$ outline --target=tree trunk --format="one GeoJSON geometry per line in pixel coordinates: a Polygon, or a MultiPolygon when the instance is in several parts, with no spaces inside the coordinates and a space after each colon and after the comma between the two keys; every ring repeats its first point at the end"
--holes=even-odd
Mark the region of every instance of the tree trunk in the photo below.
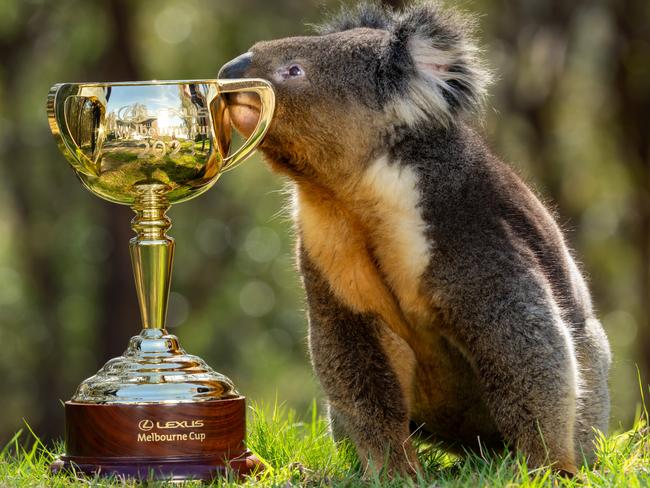
{"type": "Polygon", "coordinates": [[[61,347],[61,325],[56,312],[61,299],[61,290],[56,268],[56,256],[51,255],[52,246],[43,245],[38,226],[33,225],[39,213],[54,215],[55,208],[41,213],[34,201],[32,167],[27,162],[34,157],[33,150],[24,144],[20,133],[25,115],[14,94],[19,93],[21,89],[19,75],[22,64],[27,57],[26,53],[32,47],[32,43],[47,23],[45,9],[39,8],[30,12],[29,28],[17,31],[13,37],[5,37],[0,43],[0,64],[3,68],[0,72],[4,96],[1,105],[5,107],[6,114],[11,123],[12,134],[5,139],[8,143],[1,149],[0,160],[13,166],[3,168],[3,179],[9,200],[16,213],[16,221],[24,224],[12,227],[15,241],[21,243],[17,250],[22,271],[29,286],[35,320],[39,321],[37,329],[44,332],[40,338],[26,337],[26,341],[33,341],[34,353],[37,357],[34,368],[36,401],[40,406],[40,418],[37,425],[33,425],[44,439],[50,439],[61,432],[63,413],[61,406],[52,398],[53,392],[61,392],[62,384],[59,364],[61,347]]]}
{"type": "Polygon", "coordinates": [[[620,137],[619,146],[631,173],[631,178],[635,183],[634,209],[635,227],[635,240],[638,246],[640,271],[638,283],[639,297],[639,309],[637,313],[640,355],[638,362],[644,385],[650,381],[650,136],[650,72],[648,68],[650,64],[650,33],[648,29],[647,0],[621,0],[611,3],[616,30],[614,37],[617,41],[614,54],[617,62],[612,92],[618,95],[617,127],[620,137]]]}
{"type": "MultiPolygon", "coordinates": [[[[113,238],[114,245],[106,261],[106,267],[103,271],[104,280],[98,306],[101,311],[99,316],[97,341],[98,339],[97,355],[98,363],[102,364],[110,358],[120,355],[126,347],[128,339],[140,331],[140,318],[135,290],[128,246],[129,239],[133,236],[129,225],[134,213],[127,207],[106,202],[104,219],[107,230],[113,238]]],[[[128,81],[141,79],[133,56],[135,48],[133,41],[132,9],[125,0],[111,0],[107,5],[108,16],[112,24],[113,39],[104,54],[94,77],[103,81],[128,81]]],[[[97,273],[103,272],[98,268],[97,273]]]]}

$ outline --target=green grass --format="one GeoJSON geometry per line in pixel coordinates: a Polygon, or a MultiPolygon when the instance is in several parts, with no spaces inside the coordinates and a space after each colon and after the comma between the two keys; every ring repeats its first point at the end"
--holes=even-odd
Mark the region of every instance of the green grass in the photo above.
{"type": "MultiPolygon", "coordinates": [[[[523,458],[509,454],[456,458],[430,445],[419,445],[419,457],[425,472],[419,480],[389,479],[381,475],[363,477],[352,446],[347,443],[335,444],[328,435],[326,421],[318,415],[314,406],[310,419],[300,421],[294,412],[278,407],[271,409],[252,407],[247,444],[268,466],[265,472],[256,479],[244,480],[243,486],[336,486],[347,487],[366,486],[489,487],[544,487],[548,486],[569,487],[593,486],[604,487],[618,486],[625,487],[650,486],[650,432],[645,409],[632,430],[599,437],[598,458],[593,468],[584,468],[572,479],[564,478],[547,469],[529,470],[523,458]]],[[[48,471],[48,465],[56,454],[62,451],[62,445],[49,451],[26,426],[25,433],[18,433],[0,454],[0,486],[41,486],[46,487],[91,486],[137,486],[134,481],[91,479],[63,475],[51,476],[48,471]]],[[[212,486],[237,486],[233,481],[219,480],[212,486]]],[[[169,484],[149,482],[147,486],[178,486],[169,484]]],[[[197,482],[188,486],[200,486],[197,482]]]]}

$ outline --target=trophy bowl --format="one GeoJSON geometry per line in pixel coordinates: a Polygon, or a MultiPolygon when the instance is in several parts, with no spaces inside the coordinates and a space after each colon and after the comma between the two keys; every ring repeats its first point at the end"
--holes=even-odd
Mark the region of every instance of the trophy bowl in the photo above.
{"type": "Polygon", "coordinates": [[[222,173],[238,165],[252,154],[269,128],[275,106],[272,86],[262,79],[210,80],[97,83],[65,83],[52,86],[47,103],[48,121],[59,146],[82,184],[97,196],[112,202],[131,206],[135,213],[130,249],[142,323],[141,333],[132,337],[124,354],[107,362],[96,374],[81,383],[71,400],[65,403],[66,429],[66,453],[51,465],[54,472],[73,469],[84,473],[175,480],[196,479],[209,480],[230,470],[240,476],[260,468],[260,463],[245,447],[245,400],[226,377],[214,371],[201,359],[183,351],[177,338],[166,331],[165,325],[175,241],[166,234],[172,223],[166,215],[169,205],[191,199],[210,189],[222,173]],[[259,97],[259,119],[254,130],[240,148],[230,154],[232,129],[229,116],[227,93],[250,92],[259,97]]]}

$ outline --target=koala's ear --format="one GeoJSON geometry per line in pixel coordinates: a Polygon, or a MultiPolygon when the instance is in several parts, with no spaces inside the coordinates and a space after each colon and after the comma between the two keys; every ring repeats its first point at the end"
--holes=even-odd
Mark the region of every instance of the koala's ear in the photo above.
{"type": "Polygon", "coordinates": [[[460,112],[481,112],[491,75],[480,58],[472,33],[476,23],[474,18],[446,8],[442,9],[434,2],[414,6],[396,17],[391,30],[391,38],[385,60],[385,70],[389,81],[398,91],[394,95],[392,107],[406,123],[413,124],[424,118],[434,118],[447,126],[460,112]]]}
{"type": "Polygon", "coordinates": [[[376,2],[360,2],[356,6],[347,8],[343,7],[335,14],[322,24],[312,26],[317,33],[322,35],[334,33],[361,27],[377,29],[388,29],[392,21],[392,13],[390,10],[376,2]]]}

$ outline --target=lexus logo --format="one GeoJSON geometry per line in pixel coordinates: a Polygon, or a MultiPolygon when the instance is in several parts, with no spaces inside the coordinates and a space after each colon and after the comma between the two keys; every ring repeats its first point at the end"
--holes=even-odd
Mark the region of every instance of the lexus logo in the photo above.
{"type": "Polygon", "coordinates": [[[140,430],[144,431],[148,431],[152,429],[154,425],[152,421],[148,419],[144,419],[139,422],[138,427],[140,430]]]}
{"type": "Polygon", "coordinates": [[[204,420],[198,420],[186,421],[188,420],[176,421],[172,420],[161,423],[160,421],[154,422],[148,419],[142,419],[138,424],[138,428],[142,431],[149,431],[155,427],[158,429],[188,429],[199,428],[204,427],[205,423],[204,420]]]}

